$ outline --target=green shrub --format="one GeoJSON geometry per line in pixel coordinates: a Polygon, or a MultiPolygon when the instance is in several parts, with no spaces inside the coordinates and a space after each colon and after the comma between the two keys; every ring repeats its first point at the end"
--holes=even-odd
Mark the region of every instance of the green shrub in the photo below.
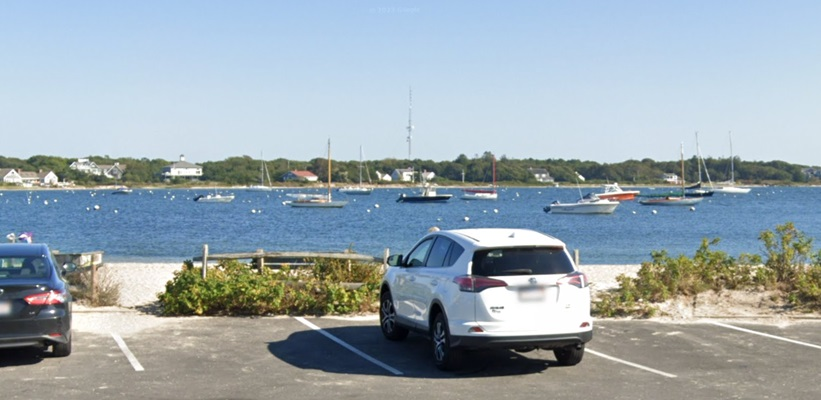
{"type": "Polygon", "coordinates": [[[644,317],[652,316],[658,309],[651,304],[662,302],[678,296],[696,295],[710,289],[714,291],[748,289],[759,287],[781,290],[785,299],[795,307],[810,310],[821,310],[821,252],[812,254],[812,239],[797,230],[791,222],[777,227],[775,231],[764,231],[759,237],[764,244],[766,261],[757,255],[743,254],[735,259],[720,251],[713,250],[709,247],[719,243],[719,239],[708,240],[704,239],[692,258],[684,256],[670,257],[665,250],[651,252],[652,261],[643,263],[635,279],[623,275],[618,278],[619,288],[600,295],[593,305],[594,314],[607,317],[630,315],[644,317]]]}
{"type": "Polygon", "coordinates": [[[357,312],[372,312],[377,309],[381,274],[378,264],[349,263],[333,260],[315,260],[315,264],[309,268],[292,269],[286,266],[278,270],[266,268],[259,269],[234,261],[224,261],[216,266],[207,268],[206,279],[202,278],[201,268],[196,268],[188,261],[166,286],[166,291],[158,296],[163,307],[163,314],[170,315],[243,315],[337,314],[357,312]],[[358,282],[363,284],[354,290],[344,287],[344,282],[358,282]]]}

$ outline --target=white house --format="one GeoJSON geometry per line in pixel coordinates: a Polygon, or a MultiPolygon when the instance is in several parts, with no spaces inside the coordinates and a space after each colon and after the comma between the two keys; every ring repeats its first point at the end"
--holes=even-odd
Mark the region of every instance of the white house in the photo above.
{"type": "Polygon", "coordinates": [[[186,161],[184,155],[180,155],[180,160],[165,167],[163,167],[161,174],[165,179],[178,178],[198,178],[202,176],[202,166],[197,165],[186,161]]]}
{"type": "Polygon", "coordinates": [[[549,172],[543,168],[528,168],[528,172],[532,174],[537,181],[543,183],[547,183],[554,182],[554,178],[550,176],[549,172]]]}
{"type": "Polygon", "coordinates": [[[678,175],[670,173],[666,173],[662,175],[662,180],[663,180],[668,183],[673,184],[679,184],[679,179],[678,175]]]}
{"type": "Polygon", "coordinates": [[[45,172],[41,171],[38,174],[39,184],[42,186],[54,186],[58,185],[59,181],[59,177],[52,171],[45,172]]]}
{"type": "Polygon", "coordinates": [[[411,168],[407,168],[405,169],[395,169],[391,175],[392,181],[405,182],[413,182],[414,178],[414,170],[411,168]]]}
{"type": "Polygon", "coordinates": [[[392,179],[391,175],[384,173],[379,172],[381,171],[376,171],[376,173],[378,180],[386,182],[390,182],[393,180],[392,179]]]}
{"type": "Polygon", "coordinates": [[[2,183],[22,184],[23,180],[19,173],[14,169],[5,168],[0,170],[0,179],[2,179],[2,183]]]}
{"type": "Polygon", "coordinates": [[[70,165],[70,168],[79,172],[96,175],[102,175],[103,171],[96,163],[87,159],[78,159],[70,165]]]}

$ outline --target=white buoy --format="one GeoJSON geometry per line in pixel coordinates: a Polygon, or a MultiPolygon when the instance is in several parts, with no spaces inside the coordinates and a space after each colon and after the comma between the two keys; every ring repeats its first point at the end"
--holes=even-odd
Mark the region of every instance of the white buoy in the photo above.
{"type": "Polygon", "coordinates": [[[470,220],[471,219],[467,216],[466,216],[462,219],[466,222],[470,220]]]}
{"type": "Polygon", "coordinates": [[[375,208],[380,208],[380,205],[379,204],[375,204],[374,207],[375,208]]]}
{"type": "Polygon", "coordinates": [[[95,205],[94,208],[94,210],[100,210],[100,206],[99,205],[95,205]]]}
{"type": "Polygon", "coordinates": [[[634,211],[633,209],[632,214],[634,214],[635,216],[636,212],[635,209],[634,211]]]}
{"type": "Polygon", "coordinates": [[[440,218],[439,216],[437,219],[437,222],[441,222],[442,220],[441,216],[440,218]]]}
{"type": "Polygon", "coordinates": [[[371,213],[371,209],[367,209],[366,211],[367,213],[371,213]]]}
{"type": "Polygon", "coordinates": [[[652,214],[655,214],[653,215],[657,214],[657,210],[652,210],[652,214]]]}
{"type": "Polygon", "coordinates": [[[256,214],[257,213],[256,209],[252,209],[251,212],[252,214],[256,214]]]}
{"type": "Polygon", "coordinates": [[[692,206],[688,209],[691,211],[695,211],[695,207],[693,206],[692,206]]]}
{"type": "Polygon", "coordinates": [[[493,212],[497,214],[499,213],[499,210],[498,209],[494,209],[493,212]]]}
{"type": "Polygon", "coordinates": [[[114,214],[118,214],[118,209],[114,209],[113,213],[114,211],[114,214]]]}
{"type": "Polygon", "coordinates": [[[49,203],[49,201],[48,200],[44,200],[44,205],[48,205],[49,203]]]}

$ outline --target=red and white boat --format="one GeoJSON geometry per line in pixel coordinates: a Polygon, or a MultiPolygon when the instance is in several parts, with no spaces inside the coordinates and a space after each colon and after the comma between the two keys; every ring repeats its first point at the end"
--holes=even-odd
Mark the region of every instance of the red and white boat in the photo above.
{"type": "Polygon", "coordinates": [[[641,192],[637,190],[624,190],[619,187],[617,183],[611,184],[604,184],[604,193],[596,193],[596,196],[601,199],[615,200],[620,201],[630,200],[634,200],[636,196],[641,192]]]}

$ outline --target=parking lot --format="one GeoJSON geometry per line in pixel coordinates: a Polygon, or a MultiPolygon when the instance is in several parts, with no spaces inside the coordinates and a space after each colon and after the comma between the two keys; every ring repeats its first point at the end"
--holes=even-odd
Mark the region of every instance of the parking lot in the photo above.
{"type": "Polygon", "coordinates": [[[68,358],[49,358],[33,350],[0,349],[0,391],[5,399],[57,398],[234,399],[276,398],[281,399],[348,398],[442,398],[455,399],[496,398],[703,399],[735,398],[752,399],[817,399],[821,394],[817,381],[821,372],[821,321],[794,321],[778,324],[749,323],[742,321],[700,321],[683,323],[603,320],[596,323],[594,336],[581,363],[573,367],[558,367],[551,351],[535,351],[523,354],[502,350],[469,352],[463,370],[445,373],[434,368],[425,338],[413,334],[403,343],[388,342],[382,337],[376,318],[161,318],[128,311],[124,318],[159,320],[148,329],[121,332],[83,329],[84,314],[75,314],[74,352],[68,358]]]}

